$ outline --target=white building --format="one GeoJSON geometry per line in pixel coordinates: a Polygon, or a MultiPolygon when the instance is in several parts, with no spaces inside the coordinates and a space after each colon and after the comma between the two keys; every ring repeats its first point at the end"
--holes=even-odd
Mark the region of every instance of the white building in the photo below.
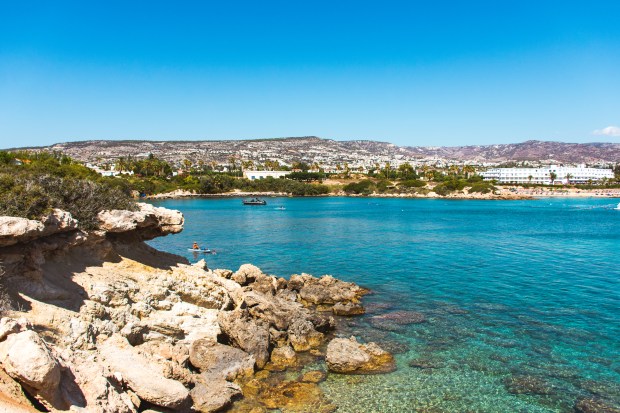
{"type": "Polygon", "coordinates": [[[268,177],[272,177],[273,179],[282,178],[291,173],[290,171],[248,171],[243,172],[245,178],[251,180],[264,179],[268,177]]]}
{"type": "Polygon", "coordinates": [[[552,184],[551,179],[551,173],[555,173],[556,177],[553,183],[564,184],[573,183],[580,184],[600,181],[605,178],[610,179],[614,178],[614,172],[610,169],[605,169],[586,167],[584,164],[576,166],[563,166],[553,165],[536,168],[493,168],[481,173],[485,180],[494,180],[499,183],[534,184],[552,184]]]}

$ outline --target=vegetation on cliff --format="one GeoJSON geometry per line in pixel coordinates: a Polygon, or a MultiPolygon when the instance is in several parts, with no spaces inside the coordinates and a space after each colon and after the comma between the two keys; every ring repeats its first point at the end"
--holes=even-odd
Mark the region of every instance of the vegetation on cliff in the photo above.
{"type": "Polygon", "coordinates": [[[103,209],[135,209],[134,202],[130,194],[130,189],[124,181],[111,178],[106,178],[60,154],[43,152],[37,153],[12,153],[0,152],[0,215],[37,219],[50,212],[54,207],[70,212],[79,222],[80,227],[84,229],[92,229],[97,227],[97,214],[103,209]]]}

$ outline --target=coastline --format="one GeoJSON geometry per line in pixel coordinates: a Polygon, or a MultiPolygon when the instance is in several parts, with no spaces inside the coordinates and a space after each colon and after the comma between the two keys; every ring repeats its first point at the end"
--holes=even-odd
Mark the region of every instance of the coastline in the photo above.
{"type": "Polygon", "coordinates": [[[452,193],[445,196],[441,196],[433,192],[425,194],[412,193],[391,193],[381,194],[375,193],[366,195],[356,194],[347,194],[342,191],[332,194],[309,196],[295,196],[288,193],[278,192],[247,192],[237,191],[215,194],[204,194],[183,190],[179,190],[147,196],[143,199],[150,200],[196,198],[228,198],[261,197],[298,197],[302,198],[325,197],[386,198],[444,199],[467,200],[532,200],[542,198],[620,198],[620,189],[616,188],[608,189],[596,189],[588,190],[573,188],[550,188],[546,187],[526,188],[511,186],[498,186],[498,190],[493,193],[469,193],[465,190],[452,193]]]}

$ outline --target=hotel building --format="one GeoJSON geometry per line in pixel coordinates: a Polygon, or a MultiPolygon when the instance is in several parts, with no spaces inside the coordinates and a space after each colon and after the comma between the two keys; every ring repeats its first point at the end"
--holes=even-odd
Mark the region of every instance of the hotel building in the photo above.
{"type": "Polygon", "coordinates": [[[552,165],[538,168],[492,168],[480,174],[486,180],[494,180],[500,183],[531,184],[552,184],[551,177],[552,172],[557,174],[553,184],[567,184],[571,183],[578,184],[601,181],[605,178],[610,179],[614,178],[614,172],[610,169],[605,169],[586,167],[585,165],[571,166],[565,166],[552,165]]]}

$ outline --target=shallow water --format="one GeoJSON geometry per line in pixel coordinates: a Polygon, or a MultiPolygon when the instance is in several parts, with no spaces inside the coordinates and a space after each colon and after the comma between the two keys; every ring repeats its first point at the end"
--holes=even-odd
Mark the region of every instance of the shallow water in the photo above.
{"type": "Polygon", "coordinates": [[[202,199],[158,201],[156,205],[182,210],[187,220],[183,233],[151,241],[152,246],[197,260],[206,257],[209,267],[234,269],[249,261],[266,272],[286,277],[294,273],[328,274],[369,287],[374,292],[364,300],[369,314],[343,323],[342,334],[354,334],[362,340],[377,341],[397,354],[398,370],[392,374],[376,376],[349,376],[329,375],[321,388],[342,412],[570,412],[579,397],[595,397],[620,405],[620,214],[613,199],[544,199],[532,201],[462,201],[356,198],[269,198],[267,207],[242,206],[240,199],[202,199]],[[417,312],[425,315],[426,322],[414,324],[377,317],[397,311],[417,312]],[[215,255],[196,255],[186,250],[194,240],[219,252],[215,255]]]}

